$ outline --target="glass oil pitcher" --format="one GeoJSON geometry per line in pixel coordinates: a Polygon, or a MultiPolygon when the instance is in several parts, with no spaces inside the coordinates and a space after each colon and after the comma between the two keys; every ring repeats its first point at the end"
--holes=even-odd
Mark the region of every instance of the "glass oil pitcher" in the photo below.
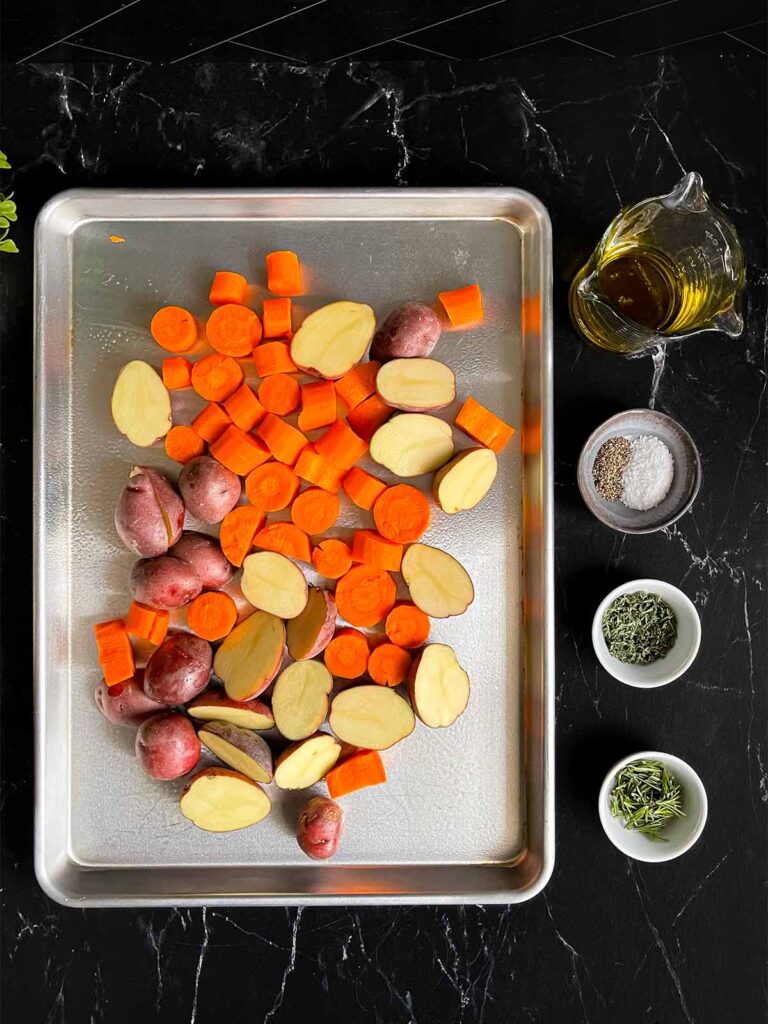
{"type": "Polygon", "coordinates": [[[700,174],[690,171],[668,195],[647,199],[623,209],[609,226],[590,259],[574,279],[569,298],[572,321],[587,340],[600,348],[627,355],[638,355],[665,342],[712,330],[722,330],[734,338],[744,330],[738,302],[744,282],[744,253],[732,223],[708,200],[700,174]]]}

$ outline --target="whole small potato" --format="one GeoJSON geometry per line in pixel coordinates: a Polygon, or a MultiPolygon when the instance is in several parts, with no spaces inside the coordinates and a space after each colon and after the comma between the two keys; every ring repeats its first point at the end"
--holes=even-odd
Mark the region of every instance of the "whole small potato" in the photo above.
{"type": "Polygon", "coordinates": [[[170,546],[177,542],[182,533],[185,511],[182,500],[170,483],[161,473],[150,467],[134,467],[129,480],[119,496],[115,511],[115,527],[120,538],[129,550],[143,557],[151,557],[165,554],[170,546]]]}
{"type": "Polygon", "coordinates": [[[227,560],[217,540],[208,535],[192,531],[184,531],[178,541],[169,551],[170,555],[186,563],[195,573],[201,581],[204,590],[218,590],[230,580],[233,574],[233,568],[227,560]]]}
{"type": "Polygon", "coordinates": [[[102,680],[96,688],[94,696],[97,706],[106,719],[113,724],[136,727],[153,715],[165,709],[164,705],[147,696],[143,688],[143,673],[140,672],[132,679],[109,686],[102,680]]]}
{"type": "Polygon", "coordinates": [[[391,313],[377,331],[373,339],[370,351],[370,359],[385,362],[395,358],[428,357],[441,336],[441,327],[439,318],[433,309],[421,303],[407,302],[391,313]]]}
{"type": "Polygon", "coordinates": [[[317,860],[324,860],[333,856],[337,851],[342,832],[342,810],[338,803],[326,797],[317,796],[310,799],[300,813],[297,825],[297,842],[304,853],[311,858],[317,860]]]}
{"type": "Polygon", "coordinates": [[[135,750],[138,761],[142,769],[153,778],[161,780],[171,780],[186,774],[194,768],[200,758],[201,745],[194,728],[190,721],[182,713],[173,712],[155,715],[140,726],[136,737],[135,750]]]}
{"type": "Polygon", "coordinates": [[[207,641],[188,633],[178,633],[166,639],[151,656],[146,666],[144,676],[144,692],[151,699],[166,705],[178,706],[189,702],[206,688],[210,679],[212,662],[212,649],[207,641]]]}
{"type": "Polygon", "coordinates": [[[136,563],[131,572],[129,586],[132,597],[139,602],[161,609],[172,609],[186,604],[199,595],[202,589],[202,581],[187,563],[169,555],[148,559],[143,559],[136,563]]]}
{"type": "Polygon", "coordinates": [[[241,493],[241,482],[237,475],[210,456],[199,456],[184,465],[179,475],[178,486],[187,509],[192,516],[205,523],[213,524],[221,522],[237,503],[241,493]]]}

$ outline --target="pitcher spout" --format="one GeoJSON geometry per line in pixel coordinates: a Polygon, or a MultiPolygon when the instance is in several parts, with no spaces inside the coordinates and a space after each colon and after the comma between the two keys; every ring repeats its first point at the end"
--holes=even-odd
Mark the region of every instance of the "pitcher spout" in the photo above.
{"type": "Polygon", "coordinates": [[[690,172],[682,178],[671,192],[662,199],[663,204],[669,208],[694,213],[701,213],[707,211],[707,195],[704,189],[702,176],[697,172],[690,172]]]}
{"type": "Polygon", "coordinates": [[[738,337],[743,333],[744,324],[742,315],[733,307],[716,315],[713,319],[713,327],[728,334],[732,338],[738,337]]]}

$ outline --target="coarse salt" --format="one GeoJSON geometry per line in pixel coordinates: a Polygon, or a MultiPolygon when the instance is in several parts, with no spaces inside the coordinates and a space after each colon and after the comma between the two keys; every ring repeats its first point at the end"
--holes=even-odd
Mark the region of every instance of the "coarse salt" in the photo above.
{"type": "Polygon", "coordinates": [[[631,454],[623,474],[622,502],[634,510],[647,510],[655,507],[666,497],[672,484],[674,473],[674,460],[668,448],[659,438],[649,435],[642,435],[631,439],[631,454]]]}

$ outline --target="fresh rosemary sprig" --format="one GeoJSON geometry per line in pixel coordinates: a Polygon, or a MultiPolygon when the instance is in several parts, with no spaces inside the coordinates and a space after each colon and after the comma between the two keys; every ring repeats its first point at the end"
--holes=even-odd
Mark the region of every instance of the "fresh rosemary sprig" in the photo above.
{"type": "Polygon", "coordinates": [[[621,595],[612,602],[603,614],[602,631],[609,653],[618,660],[628,664],[648,665],[664,657],[674,645],[677,635],[677,622],[672,608],[658,595],[640,591],[621,595]]]}
{"type": "Polygon", "coordinates": [[[629,763],[617,774],[614,786],[610,794],[610,812],[615,817],[624,819],[623,828],[640,832],[653,840],[668,841],[660,833],[664,826],[675,817],[683,817],[683,788],[668,771],[661,761],[639,759],[629,763]]]}
{"type": "MultiPolygon", "coordinates": [[[[13,193],[6,194],[0,193],[0,252],[18,253],[18,249],[14,242],[8,237],[11,222],[17,221],[16,204],[12,201],[13,193]]],[[[5,154],[0,150],[0,169],[10,169],[11,166],[5,154]]]]}

